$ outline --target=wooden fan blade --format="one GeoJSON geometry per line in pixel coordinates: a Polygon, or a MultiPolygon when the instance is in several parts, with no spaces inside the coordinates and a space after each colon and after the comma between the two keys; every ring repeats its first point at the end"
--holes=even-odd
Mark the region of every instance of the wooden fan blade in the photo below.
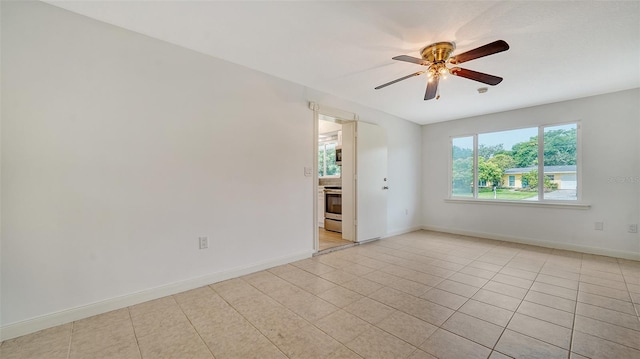
{"type": "Polygon", "coordinates": [[[397,60],[402,61],[413,63],[425,66],[429,66],[431,64],[428,61],[418,58],[405,55],[401,55],[392,58],[393,60],[397,60]]]}
{"type": "Polygon", "coordinates": [[[500,83],[504,78],[470,70],[456,67],[451,69],[450,68],[450,73],[456,76],[462,77],[494,86],[500,83]]]}
{"type": "Polygon", "coordinates": [[[381,85],[374,88],[377,90],[393,84],[409,78],[423,74],[426,71],[420,71],[397,79],[381,85]]]}
{"type": "Polygon", "coordinates": [[[439,77],[438,76],[434,76],[431,81],[427,83],[427,86],[425,94],[424,100],[429,100],[435,98],[437,93],[437,89],[439,81],[439,77]]]}
{"type": "Polygon", "coordinates": [[[453,64],[458,64],[486,56],[505,51],[509,49],[509,45],[505,41],[501,40],[496,41],[463,53],[450,58],[449,62],[453,64]]]}

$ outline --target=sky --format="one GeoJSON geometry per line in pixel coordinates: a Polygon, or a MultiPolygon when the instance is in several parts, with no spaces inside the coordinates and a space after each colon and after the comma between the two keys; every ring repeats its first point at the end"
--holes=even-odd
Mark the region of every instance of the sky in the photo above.
{"type": "MultiPolygon", "coordinates": [[[[538,132],[538,127],[528,128],[480,134],[478,134],[478,145],[492,146],[502,144],[505,150],[511,150],[514,144],[527,141],[532,137],[537,136],[538,132]]],[[[473,136],[460,138],[454,138],[454,145],[463,148],[473,148],[473,136]]],[[[545,127],[545,131],[576,128],[576,124],[567,124],[569,125],[564,125],[545,127]]]]}

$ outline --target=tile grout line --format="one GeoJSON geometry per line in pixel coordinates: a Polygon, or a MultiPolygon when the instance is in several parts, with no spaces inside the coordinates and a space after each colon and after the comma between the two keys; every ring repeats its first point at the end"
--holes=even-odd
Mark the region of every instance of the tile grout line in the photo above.
{"type": "Polygon", "coordinates": [[[136,341],[136,347],[140,356],[141,359],[143,358],[140,347],[139,343],[138,334],[136,333],[136,329],[134,323],[133,325],[133,321],[131,313],[130,306],[127,307],[127,314],[128,312],[130,322],[134,333],[134,337],[136,341]]]}
{"type": "MultiPolygon", "coordinates": [[[[454,271],[454,273],[444,278],[443,280],[447,280],[448,279],[455,274],[468,267],[470,263],[472,263],[475,261],[479,261],[485,263],[496,265],[495,263],[487,262],[480,260],[479,258],[488,253],[493,249],[502,247],[501,245],[498,245],[494,246],[490,249],[486,250],[483,254],[473,259],[469,264],[465,265],[460,269],[458,271],[454,271]]],[[[443,326],[450,317],[459,312],[459,309],[471,300],[477,291],[472,296],[468,297],[466,301],[456,310],[454,310],[454,313],[445,320],[442,325],[438,326],[438,328],[460,337],[464,339],[468,340],[482,346],[487,347],[479,343],[478,343],[470,339],[461,336],[446,329],[441,327],[443,326]]],[[[499,272],[505,268],[506,268],[507,264],[513,260],[518,254],[522,252],[523,251],[519,248],[518,247],[518,251],[513,255],[509,257],[509,261],[502,265],[500,270],[495,273],[492,277],[487,280],[487,283],[491,281],[494,277],[501,273],[499,272]]],[[[486,348],[490,349],[490,356],[495,350],[496,352],[495,347],[502,336],[502,335],[506,329],[506,325],[501,334],[496,341],[496,344],[494,344],[493,348],[486,348]]],[[[437,289],[453,294],[458,295],[460,294],[453,293],[446,290],[437,288],[437,289]]],[[[468,284],[456,281],[453,279],[449,279],[457,283],[468,285],[468,284]]],[[[486,320],[470,315],[470,316],[475,318],[486,322],[486,320]]],[[[424,292],[426,293],[432,289],[437,287],[437,285],[433,287],[424,292]]],[[[419,297],[420,298],[428,301],[432,303],[434,303],[434,302],[429,301],[428,299],[419,297]]],[[[520,299],[520,305],[524,300],[525,299],[520,299]]],[[[514,316],[517,309],[516,307],[516,311],[513,312],[512,317],[514,316]]],[[[485,287],[484,286],[484,285],[478,289],[479,290],[485,287]]],[[[505,308],[501,308],[496,306],[496,308],[504,309],[505,308]]],[[[484,303],[490,305],[494,306],[492,304],[484,303]]],[[[487,278],[477,277],[480,278],[485,279],[487,278]]],[[[430,257],[426,256],[428,257],[426,258],[432,258],[430,257]]],[[[435,304],[441,305],[437,303],[435,303],[435,304]]],[[[461,274],[465,274],[467,273],[463,273],[461,274]]],[[[532,284],[533,286],[533,282],[532,280],[532,284]]],[[[424,341],[428,340],[428,338],[424,341]]],[[[545,262],[546,264],[546,259],[545,262]]],[[[438,267],[441,268],[443,267],[438,267]]],[[[446,269],[448,268],[443,268],[446,269]]],[[[539,273],[540,269],[538,272],[539,273]]]]}
{"type": "MultiPolygon", "coordinates": [[[[460,308],[465,304],[470,301],[477,291],[472,296],[468,297],[466,301],[457,309],[454,310],[454,309],[443,306],[444,307],[453,310],[453,312],[446,320],[445,319],[441,325],[436,326],[437,328],[435,332],[434,330],[434,334],[438,329],[440,329],[464,339],[472,342],[482,346],[489,349],[490,350],[489,355],[489,356],[495,351],[491,348],[489,348],[480,343],[478,343],[468,338],[466,338],[456,333],[450,331],[445,328],[441,327],[456,313],[458,313],[460,308]]],[[[476,287],[465,283],[459,282],[449,278],[458,273],[462,270],[468,267],[471,262],[476,261],[483,255],[486,254],[495,248],[499,248],[500,246],[499,245],[495,246],[491,247],[493,248],[487,250],[479,256],[475,258],[458,270],[456,271],[452,271],[453,273],[446,277],[442,277],[438,276],[437,277],[443,278],[443,282],[445,280],[451,280],[457,283],[470,286],[474,287],[476,287]]],[[[445,292],[456,295],[460,295],[443,289],[437,288],[437,285],[426,290],[423,294],[423,295],[431,290],[435,288],[445,292]]],[[[441,304],[433,302],[427,299],[420,296],[416,297],[416,298],[425,300],[427,302],[442,306],[441,304]]],[[[433,333],[427,337],[419,346],[416,347],[419,348],[415,351],[420,350],[420,346],[426,342],[433,334],[433,333]]],[[[501,272],[497,271],[490,279],[487,279],[487,283],[496,276],[496,275],[501,272]]],[[[416,317],[411,314],[404,312],[400,310],[402,312],[413,317],[416,317]]],[[[430,260],[435,259],[433,258],[428,256],[424,256],[430,260]]],[[[501,269],[505,269],[506,263],[504,266],[503,264],[501,269]]],[[[410,293],[402,292],[408,295],[413,295],[410,293]]],[[[437,266],[435,266],[439,268],[448,269],[442,267],[437,266]]],[[[478,290],[482,289],[484,286],[483,287],[479,287],[478,290]]],[[[477,319],[485,321],[484,320],[484,319],[476,318],[477,319]]],[[[377,301],[376,299],[370,298],[371,299],[375,301],[377,301]]],[[[510,258],[511,261],[515,255],[510,258]]],[[[493,264],[494,263],[484,262],[485,263],[493,264]]],[[[434,274],[426,273],[425,274],[433,275],[434,274]]],[[[437,260],[441,260],[442,259],[434,258],[437,260]]],[[[477,278],[485,279],[487,278],[484,278],[479,277],[477,278]]],[[[425,272],[418,271],[418,272],[423,273],[425,272]]],[[[456,264],[458,263],[452,262],[450,262],[456,264]]],[[[385,305],[387,305],[384,303],[380,303],[385,305]]],[[[416,319],[423,320],[419,318],[418,318],[416,319]]],[[[475,318],[475,317],[470,315],[470,316],[475,318]]],[[[461,274],[465,274],[467,273],[463,273],[461,274]]],[[[453,251],[454,249],[450,250],[453,251]]]]}
{"type": "MultiPolygon", "coordinates": [[[[619,343],[606,338],[603,338],[597,335],[586,333],[582,333],[584,334],[595,337],[599,339],[616,345],[623,346],[629,348],[633,350],[639,350],[629,346],[625,344],[619,343]]],[[[593,320],[618,327],[625,328],[616,324],[603,321],[598,319],[580,315],[581,316],[593,320]]],[[[616,310],[611,309],[604,307],[597,306],[597,307],[614,311],[621,313],[616,310]]],[[[614,299],[625,302],[616,298],[612,298],[604,296],[601,297],[612,299],[614,299]]],[[[575,313],[574,320],[574,327],[575,325],[575,320],[579,314],[575,313]]],[[[575,332],[576,332],[575,327],[572,331],[572,339],[575,332]]],[[[611,287],[600,286],[609,289],[616,289],[611,287]]],[[[616,263],[619,268],[620,264],[616,258],[616,263]]],[[[577,306],[578,302],[576,299],[576,312],[577,310],[577,306]]],[[[630,293],[627,289],[627,294],[631,294],[630,293]]],[[[599,271],[602,272],[609,273],[611,272],[599,271]]],[[[578,282],[582,284],[582,281],[578,282]]],[[[596,294],[594,294],[600,296],[602,295],[596,294]]],[[[578,294],[580,292],[578,289],[578,294]]],[[[633,307],[633,303],[631,302],[631,303],[633,307]]],[[[583,304],[588,304],[587,302],[583,304]]],[[[624,275],[623,278],[624,280],[624,275]]],[[[591,283],[586,283],[589,284],[591,283]]],[[[622,313],[625,314],[627,313],[622,313]]],[[[635,329],[630,329],[633,330],[635,329]]]]}
{"type": "MultiPolygon", "coordinates": [[[[506,266],[517,254],[521,252],[519,249],[514,255],[510,257],[508,262],[501,266],[501,269],[497,271],[489,278],[485,284],[481,287],[471,296],[467,298],[467,299],[458,309],[454,310],[454,313],[441,324],[438,328],[465,339],[489,349],[489,358],[495,350],[495,347],[506,329],[506,325],[505,327],[500,335],[496,340],[496,344],[494,344],[492,348],[489,348],[480,343],[478,343],[468,338],[466,338],[450,331],[442,327],[450,318],[452,316],[457,313],[461,313],[477,319],[486,322],[486,320],[479,318],[475,317],[475,316],[459,312],[460,307],[461,308],[472,299],[479,290],[483,289],[486,284],[488,283],[499,274],[501,270],[503,270],[506,266]]],[[[469,264],[466,265],[462,268],[446,278],[445,279],[449,278],[455,274],[468,267],[471,262],[478,261],[490,264],[496,265],[498,264],[483,261],[479,259],[479,258],[488,253],[493,249],[502,247],[500,245],[496,245],[486,251],[481,255],[472,260],[469,264]]],[[[452,294],[456,294],[457,293],[452,293],[443,289],[439,289],[452,294]]],[[[458,283],[465,284],[454,280],[451,280],[458,283]]],[[[492,304],[485,303],[485,304],[492,305],[492,304]]],[[[501,308],[499,307],[495,306],[496,308],[501,308]]],[[[461,274],[466,274],[465,272],[461,274]]],[[[434,286],[432,289],[436,287],[434,286]]],[[[424,341],[428,340],[428,338],[424,341]]],[[[477,277],[480,278],[482,277],[477,277]]],[[[481,278],[484,279],[486,278],[481,278]]],[[[514,313],[515,315],[515,310],[514,313]]]]}
{"type": "MultiPolygon", "coordinates": [[[[242,313],[231,303],[213,288],[209,284],[208,287],[226,303],[248,323],[277,349],[285,358],[291,358],[275,343],[259,328],[242,313]]],[[[244,283],[250,286],[275,301],[276,303],[300,318],[300,319],[305,321],[310,324],[307,320],[283,305],[279,302],[274,299],[254,286],[250,283],[240,277],[236,279],[241,279],[244,283]]]]}
{"type": "MultiPolygon", "coordinates": [[[[524,299],[528,293],[528,289],[527,292],[520,301],[518,305],[513,312],[502,330],[495,343],[491,349],[492,353],[497,350],[496,348],[502,337],[507,329],[508,326],[511,320],[517,311],[524,300],[524,299]]],[[[520,249],[517,254],[512,257],[509,261],[502,266],[501,270],[505,269],[508,263],[510,263],[521,251],[520,249]]],[[[533,286],[535,279],[532,282],[531,286],[533,286]]],[[[496,274],[496,275],[501,272],[499,270],[496,274]]],[[[506,355],[510,356],[511,355],[505,354],[506,355]]],[[[497,351],[500,353],[502,352],[497,351]]]]}
{"type": "MultiPolygon", "coordinates": [[[[640,322],[640,312],[636,303],[633,302],[633,298],[631,295],[631,291],[629,288],[628,283],[625,275],[621,268],[621,272],[624,283],[627,290],[627,293],[629,296],[630,301],[636,313],[636,316],[640,322]]],[[[620,266],[620,260],[616,258],[616,263],[617,261],[619,268],[620,266]]]]}
{"type": "Polygon", "coordinates": [[[70,359],[71,355],[71,348],[73,337],[75,322],[74,320],[71,324],[69,339],[67,355],[67,359],[70,359]]]}
{"type": "MultiPolygon", "coordinates": [[[[513,318],[524,301],[526,297],[535,283],[542,269],[547,262],[550,254],[545,255],[545,261],[537,272],[536,277],[532,280],[532,284],[530,286],[522,299],[514,311],[509,320],[505,326],[502,332],[492,350],[496,350],[495,348],[506,331],[513,318]]],[[[550,345],[555,346],[555,345],[539,339],[530,337],[534,339],[550,345]]],[[[531,336],[515,331],[513,331],[525,336],[529,337],[531,336]]],[[[570,351],[568,349],[567,358],[570,358],[570,351]]],[[[575,319],[575,313],[574,316],[575,319]]],[[[563,349],[563,348],[557,347],[563,349]]]]}
{"type": "Polygon", "coordinates": [[[584,256],[582,256],[580,263],[580,271],[578,279],[578,287],[576,293],[576,298],[574,308],[573,318],[569,346],[569,358],[571,357],[571,353],[573,352],[574,341],[573,340],[576,332],[575,327],[576,320],[578,313],[577,315],[578,297],[579,297],[581,281],[580,281],[582,274],[582,270],[584,258],[584,256]]]}
{"type": "Polygon", "coordinates": [[[171,295],[172,299],[173,299],[180,310],[196,333],[201,341],[210,353],[213,358],[213,359],[217,358],[216,357],[205,341],[202,337],[202,336],[197,329],[189,317],[184,311],[184,310],[178,301],[176,300],[175,295],[171,295]]]}
{"type": "MultiPolygon", "coordinates": [[[[436,330],[424,339],[421,344],[415,346],[415,350],[409,355],[411,355],[418,351],[418,350],[423,351],[419,348],[437,331],[437,329],[441,329],[466,340],[472,341],[467,338],[465,338],[442,327],[451,316],[452,316],[459,311],[451,308],[446,307],[438,303],[433,302],[427,299],[420,296],[416,296],[412,294],[384,285],[384,287],[388,287],[396,290],[404,294],[412,296],[418,299],[421,299],[433,304],[439,305],[445,308],[453,310],[452,314],[444,320],[442,324],[437,326],[422,319],[418,318],[411,314],[403,311],[396,308],[392,307],[393,309],[429,324],[433,325],[437,328],[436,330]]],[[[401,265],[392,264],[398,266],[426,274],[438,277],[443,279],[438,284],[452,276],[468,266],[468,264],[463,266],[462,268],[456,271],[452,271],[453,273],[446,277],[441,277],[433,274],[427,273],[410,268],[405,267],[401,265]]],[[[388,305],[370,297],[370,295],[364,296],[383,305],[388,306],[388,305]]],[[[436,286],[428,286],[430,288],[424,291],[422,295],[437,287],[437,283],[436,286]]],[[[388,333],[391,335],[413,346],[413,344],[407,342],[403,339],[396,336],[392,333],[388,333]]],[[[374,324],[370,323],[369,324],[387,333],[387,331],[381,328],[374,324]]],[[[423,256],[429,260],[433,260],[434,258],[428,256],[423,256]]],[[[449,270],[450,269],[434,265],[435,267],[449,270]]],[[[400,278],[400,277],[394,275],[389,273],[383,272],[389,275],[400,278]]],[[[409,280],[410,281],[427,286],[427,285],[425,284],[409,280]]],[[[448,293],[455,294],[445,290],[439,289],[448,293]]],[[[413,260],[405,258],[397,257],[403,259],[413,261],[413,260]]],[[[471,298],[470,296],[465,302],[466,304],[471,298]]],[[[482,344],[471,341],[479,345],[483,345],[482,344]]],[[[442,259],[435,258],[437,261],[442,259]]],[[[377,290],[370,294],[372,294],[378,291],[377,290]]],[[[464,284],[466,283],[456,282],[459,283],[464,284]]],[[[452,262],[450,262],[456,264],[458,263],[452,262]]],[[[489,251],[488,249],[485,253],[489,251]]],[[[460,307],[462,307],[463,303],[460,307]]]]}
{"type": "MultiPolygon", "coordinates": [[[[327,314],[317,320],[321,320],[337,312],[338,311],[342,310],[348,313],[357,317],[373,327],[378,329],[398,339],[415,348],[410,354],[410,355],[414,353],[419,350],[419,346],[416,346],[397,336],[380,327],[376,324],[371,323],[362,318],[358,317],[358,316],[347,311],[340,307],[336,306],[338,310],[327,314]]],[[[321,328],[317,327],[314,323],[309,322],[309,324],[335,340],[349,350],[353,352],[357,355],[360,356],[359,354],[355,352],[349,347],[344,343],[340,342],[337,338],[335,338],[328,333],[327,333],[321,328]]],[[[363,296],[363,298],[369,298],[369,299],[377,302],[386,306],[388,305],[384,303],[378,301],[368,296],[361,293],[355,292],[363,296]]],[[[292,283],[281,277],[275,274],[274,275],[283,280],[288,282],[295,286],[297,286],[296,284],[292,283]]],[[[391,308],[397,311],[408,315],[413,316],[409,314],[395,308],[389,306],[391,308]]],[[[306,272],[316,276],[318,278],[325,279],[314,273],[308,271],[306,272]]],[[[330,266],[336,270],[341,270],[340,268],[334,267],[328,264],[324,265],[330,266]]],[[[339,284],[331,282],[342,288],[348,289],[339,284]]],[[[324,299],[315,294],[309,293],[320,299],[324,299]]],[[[351,340],[352,341],[360,337],[364,332],[351,340]]],[[[260,291],[267,296],[272,297],[257,288],[256,289],[260,291]]],[[[383,320],[387,318],[392,315],[390,313],[389,315],[379,322],[385,321],[383,320]]],[[[367,267],[373,269],[372,273],[379,270],[369,267],[367,267]]],[[[295,267],[306,271],[304,268],[299,267],[295,267]]],[[[360,278],[363,276],[358,276],[356,277],[360,278]]],[[[378,291],[379,289],[372,293],[372,294],[378,291]]],[[[404,293],[410,295],[412,294],[406,293],[404,293]]],[[[351,262],[357,264],[359,263],[351,262]]],[[[427,337],[425,341],[429,338],[427,337]]],[[[300,288],[304,290],[303,288],[299,287],[300,288]]],[[[305,318],[302,319],[306,320],[305,318]]],[[[382,283],[377,283],[380,284],[382,283]]],[[[415,318],[418,319],[420,318],[415,318]]]]}
{"type": "MultiPolygon", "coordinates": [[[[490,357],[494,350],[493,348],[489,348],[480,343],[478,343],[468,338],[463,337],[446,329],[442,327],[451,317],[457,313],[468,315],[479,320],[486,321],[486,320],[467,314],[458,311],[461,308],[472,299],[477,293],[480,290],[496,276],[501,272],[497,271],[496,273],[491,276],[483,286],[478,288],[478,290],[474,292],[474,294],[467,298],[463,304],[458,307],[442,324],[438,328],[446,331],[453,334],[483,346],[490,350],[489,357],[490,357]]],[[[483,253],[477,257],[472,260],[471,262],[445,279],[449,278],[455,274],[466,268],[475,261],[479,261],[485,263],[494,264],[477,259],[488,253],[493,249],[501,247],[500,245],[497,245],[487,250],[483,253]]],[[[453,294],[457,293],[452,293],[443,289],[437,289],[453,294]]],[[[505,268],[506,264],[501,266],[501,270],[505,268]]],[[[451,280],[458,283],[465,284],[452,279],[451,280]]],[[[496,344],[499,339],[501,337],[497,337],[496,344]]],[[[435,285],[432,289],[437,287],[435,285]]],[[[466,274],[465,272],[461,274],[466,274]]],[[[478,277],[484,279],[486,278],[478,277]]],[[[429,299],[424,299],[427,300],[429,299]]]]}
{"type": "MultiPolygon", "coordinates": [[[[384,332],[389,334],[398,339],[416,348],[412,352],[412,354],[419,350],[420,350],[420,346],[430,338],[433,333],[424,339],[422,343],[416,346],[399,337],[392,333],[391,333],[384,329],[379,327],[377,324],[369,323],[368,324],[384,332]]],[[[423,320],[423,319],[418,318],[411,314],[390,306],[375,299],[370,297],[370,295],[364,296],[383,305],[388,306],[393,309],[397,311],[410,316],[417,319],[425,322],[429,324],[434,325],[433,324],[423,320]]],[[[402,291],[401,290],[390,287],[381,283],[377,283],[383,285],[384,287],[388,287],[392,289],[394,289],[404,294],[412,296],[418,299],[421,299],[434,304],[442,306],[441,304],[430,301],[428,299],[413,295],[413,294],[402,291]]],[[[449,331],[444,328],[442,328],[442,325],[438,325],[440,326],[435,326],[438,328],[465,339],[470,341],[470,339],[465,338],[455,333],[449,331]]],[[[445,280],[468,266],[468,264],[467,264],[457,271],[453,271],[453,274],[449,275],[447,278],[443,278],[443,280],[445,280]]],[[[443,323],[444,324],[451,316],[457,312],[457,310],[443,306],[445,308],[450,309],[454,311],[443,323]]],[[[428,289],[423,293],[423,294],[429,291],[436,287],[432,287],[428,289]]],[[[376,268],[367,267],[375,270],[374,271],[379,271],[379,269],[374,269],[376,268]]],[[[322,278],[314,273],[308,272],[315,275],[319,278],[322,278]]],[[[389,275],[396,277],[395,275],[387,273],[389,275]]],[[[419,284],[423,284],[418,282],[413,281],[411,281],[419,284]]],[[[372,294],[378,291],[379,290],[377,290],[370,294],[372,294]]],[[[447,269],[448,268],[438,267],[439,268],[447,269]]],[[[432,257],[424,256],[427,258],[431,258],[432,257]]],[[[464,284],[466,283],[456,282],[459,283],[464,284]]],[[[472,298],[468,298],[467,301],[471,299],[472,298]]],[[[303,270],[305,269],[303,268],[299,268],[303,270]]],[[[337,271],[340,268],[336,268],[337,271]]],[[[318,329],[322,331],[322,329],[318,328],[318,329]]],[[[330,336],[328,333],[324,333],[326,334],[330,336]]],[[[333,314],[331,313],[326,316],[333,314]]],[[[313,323],[310,324],[315,326],[313,323]]],[[[478,343],[476,344],[483,345],[479,343],[478,343]]],[[[358,264],[358,263],[353,262],[353,263],[358,264]]],[[[363,320],[365,319],[361,318],[359,318],[363,320]]],[[[354,341],[357,337],[353,339],[354,341]]],[[[401,259],[405,259],[407,258],[403,258],[401,259]]],[[[450,263],[454,263],[456,262],[452,262],[450,263]]],[[[388,316],[384,318],[386,319],[388,316]]],[[[451,292],[446,291],[449,293],[451,292]]],[[[339,309],[342,310],[342,308],[339,309]]],[[[363,276],[358,276],[361,277],[363,276]]],[[[451,293],[454,294],[456,293],[451,293]]]]}

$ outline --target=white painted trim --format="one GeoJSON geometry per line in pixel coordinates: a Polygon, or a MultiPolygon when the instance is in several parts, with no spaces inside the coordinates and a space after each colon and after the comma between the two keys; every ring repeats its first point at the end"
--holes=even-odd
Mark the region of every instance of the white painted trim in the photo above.
{"type": "Polygon", "coordinates": [[[435,226],[422,226],[422,229],[432,231],[490,239],[501,241],[512,242],[538,246],[548,248],[573,251],[584,253],[634,260],[640,260],[640,253],[621,251],[580,245],[567,243],[561,243],[530,238],[523,237],[507,236],[497,234],[462,230],[451,228],[435,226]]]}
{"type": "Polygon", "coordinates": [[[521,200],[517,201],[485,199],[459,199],[447,198],[443,200],[447,203],[468,204],[477,204],[500,205],[520,206],[527,207],[538,207],[559,208],[572,209],[585,210],[590,209],[591,205],[584,203],[562,202],[540,201],[525,201],[521,200]]]}
{"type": "Polygon", "coordinates": [[[358,115],[354,113],[347,111],[319,104],[312,101],[309,102],[309,108],[319,113],[331,117],[338,118],[344,120],[349,120],[358,121],[358,115]]]}
{"type": "Polygon", "coordinates": [[[313,158],[313,180],[312,187],[313,197],[312,201],[313,205],[312,211],[313,217],[313,247],[314,253],[319,251],[319,236],[318,213],[318,195],[319,177],[318,173],[319,169],[318,167],[319,127],[319,105],[318,105],[310,101],[310,107],[313,111],[313,135],[312,142],[313,150],[312,148],[313,158]]]}
{"type": "Polygon", "coordinates": [[[413,232],[423,229],[423,227],[421,226],[415,226],[417,227],[412,227],[405,229],[392,232],[389,232],[381,238],[387,238],[413,232]]]}
{"type": "Polygon", "coordinates": [[[266,260],[247,266],[234,268],[214,273],[137,292],[101,301],[94,303],[49,314],[0,327],[0,341],[17,337],[55,326],[67,323],[152,300],[186,291],[266,269],[311,257],[314,251],[309,250],[282,257],[266,260]]]}

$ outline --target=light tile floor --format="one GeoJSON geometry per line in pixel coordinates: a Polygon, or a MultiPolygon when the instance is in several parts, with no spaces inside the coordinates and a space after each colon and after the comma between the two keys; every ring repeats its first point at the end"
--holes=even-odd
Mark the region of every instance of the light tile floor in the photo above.
{"type": "Polygon", "coordinates": [[[74,322],[3,342],[0,348],[0,358],[306,358],[596,358],[640,358],[640,262],[425,231],[418,231],[323,255],[74,322]]]}

